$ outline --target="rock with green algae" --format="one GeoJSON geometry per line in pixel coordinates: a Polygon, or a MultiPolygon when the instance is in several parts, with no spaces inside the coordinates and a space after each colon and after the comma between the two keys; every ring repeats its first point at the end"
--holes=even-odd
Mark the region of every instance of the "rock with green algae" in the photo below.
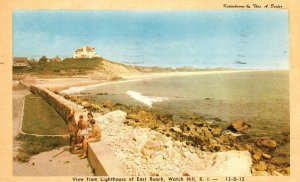
{"type": "Polygon", "coordinates": [[[266,147],[272,149],[276,148],[277,146],[277,145],[276,141],[273,140],[267,137],[262,137],[256,140],[256,144],[257,146],[266,147]]]}

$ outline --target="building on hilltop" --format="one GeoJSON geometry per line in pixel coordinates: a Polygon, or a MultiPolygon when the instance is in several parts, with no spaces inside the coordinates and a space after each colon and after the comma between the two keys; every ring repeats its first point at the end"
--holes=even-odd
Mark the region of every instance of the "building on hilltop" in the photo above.
{"type": "Polygon", "coordinates": [[[94,47],[88,46],[83,46],[83,47],[76,50],[75,50],[73,58],[91,58],[100,57],[100,56],[96,54],[95,49],[94,47]]]}

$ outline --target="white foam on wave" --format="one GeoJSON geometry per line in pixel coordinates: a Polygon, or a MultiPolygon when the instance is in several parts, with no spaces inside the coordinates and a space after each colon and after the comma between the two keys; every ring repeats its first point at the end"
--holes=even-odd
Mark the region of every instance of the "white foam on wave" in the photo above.
{"type": "Polygon", "coordinates": [[[156,102],[162,102],[166,100],[168,100],[168,98],[166,97],[162,97],[150,96],[146,96],[141,93],[135,91],[129,90],[125,93],[127,94],[133,98],[134,99],[145,104],[150,107],[152,107],[152,104],[156,102]]]}

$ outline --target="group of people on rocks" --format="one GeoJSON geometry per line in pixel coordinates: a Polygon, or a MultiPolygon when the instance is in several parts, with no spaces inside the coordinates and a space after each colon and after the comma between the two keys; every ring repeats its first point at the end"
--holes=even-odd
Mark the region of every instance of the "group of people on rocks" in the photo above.
{"type": "Polygon", "coordinates": [[[75,116],[75,111],[71,109],[68,115],[68,120],[67,127],[68,125],[68,130],[70,133],[70,149],[71,153],[77,153],[73,151],[81,151],[77,149],[80,149],[82,146],[82,151],[79,156],[82,160],[83,159],[87,157],[87,147],[88,143],[100,141],[101,137],[101,131],[99,127],[93,117],[93,115],[90,111],[87,115],[87,120],[84,120],[83,114],[79,116],[79,119],[76,123],[75,116]]]}

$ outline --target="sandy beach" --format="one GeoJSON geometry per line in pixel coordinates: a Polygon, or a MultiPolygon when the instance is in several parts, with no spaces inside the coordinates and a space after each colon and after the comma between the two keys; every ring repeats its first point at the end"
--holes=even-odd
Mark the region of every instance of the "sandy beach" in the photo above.
{"type": "Polygon", "coordinates": [[[71,79],[67,79],[62,83],[56,82],[60,80],[47,80],[53,83],[47,83],[47,81],[45,80],[39,80],[39,82],[44,81],[46,81],[46,83],[41,83],[43,87],[51,88],[55,88],[59,89],[63,93],[76,93],[84,91],[84,90],[106,85],[113,84],[132,82],[140,81],[143,80],[147,80],[163,78],[170,77],[177,77],[195,75],[201,75],[218,74],[222,74],[239,73],[244,72],[263,71],[261,70],[228,70],[224,71],[207,71],[185,72],[180,72],[158,73],[152,73],[129,75],[120,75],[125,80],[113,81],[106,81],[99,83],[92,83],[97,81],[83,80],[82,79],[80,83],[74,83],[75,80],[71,79]],[[67,84],[70,88],[64,89],[64,88],[63,84],[67,84]]]}

